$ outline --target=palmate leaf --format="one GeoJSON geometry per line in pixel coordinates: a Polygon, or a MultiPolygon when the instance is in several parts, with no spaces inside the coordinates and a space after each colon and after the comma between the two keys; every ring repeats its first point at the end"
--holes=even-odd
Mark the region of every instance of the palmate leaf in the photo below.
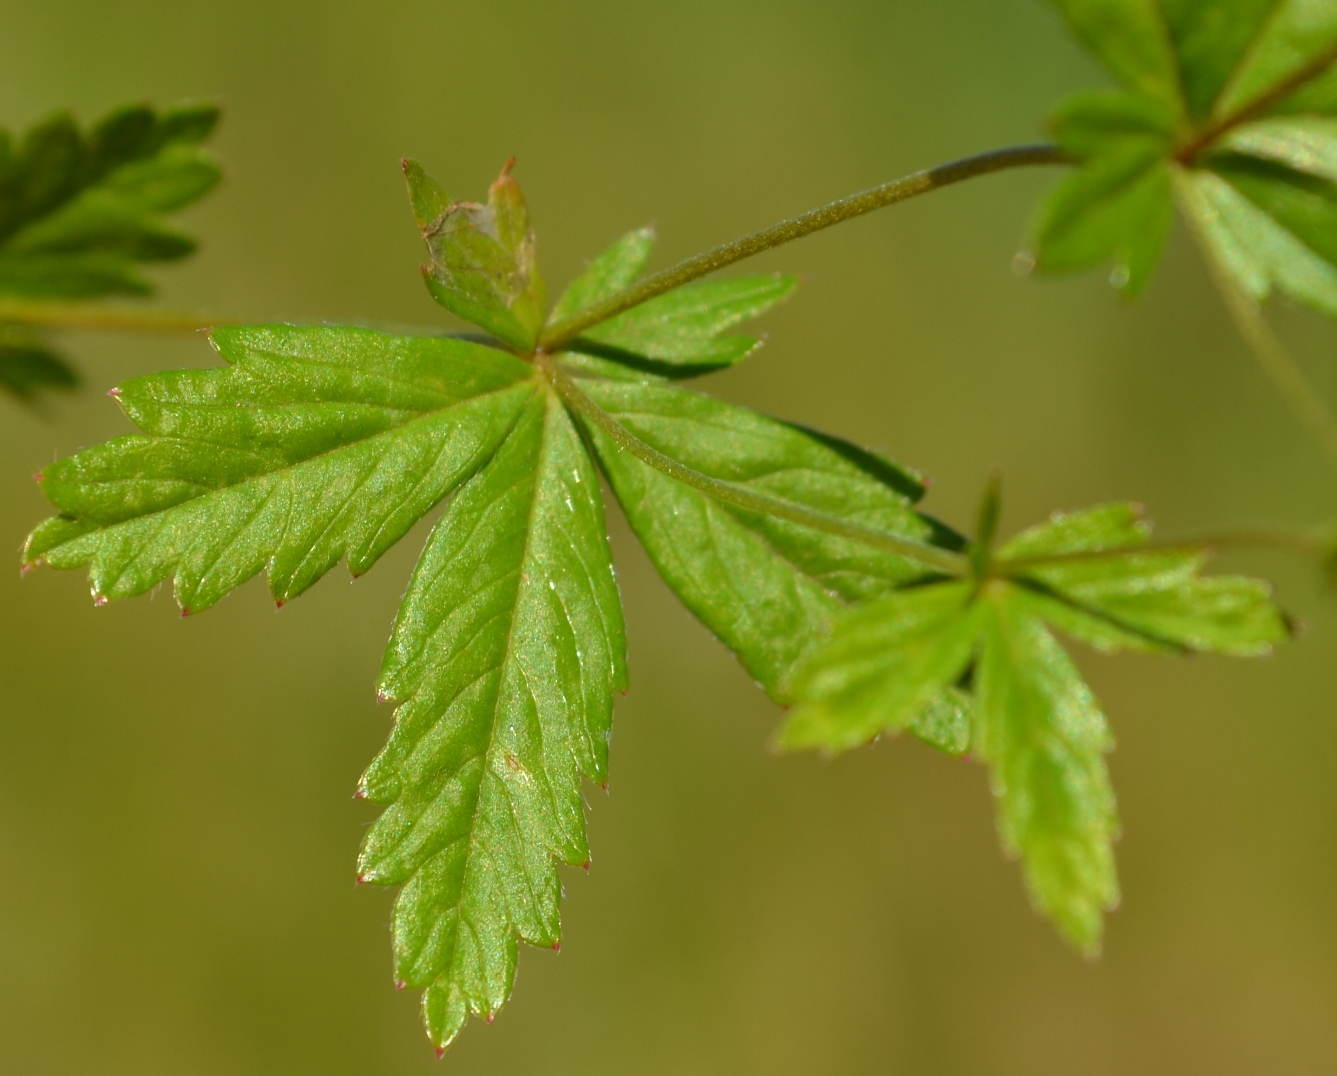
{"type": "Polygon", "coordinates": [[[1123,86],[1118,92],[1080,94],[1061,107],[1053,123],[1059,144],[1078,162],[1079,169],[1059,185],[1041,209],[1032,240],[1035,263],[1043,270],[1064,271],[1112,261],[1111,281],[1131,295],[1143,289],[1159,259],[1178,201],[1217,263],[1257,302],[1279,289],[1322,312],[1337,316],[1337,46],[1337,7],[1325,0],[1051,0],[1076,34],[1123,86]]]}
{"type": "Polygon", "coordinates": [[[1099,948],[1102,912],[1118,901],[1111,846],[1118,827],[1103,756],[1111,744],[1104,718],[1070,659],[1052,635],[1053,629],[1106,651],[1130,648],[1161,652],[1205,652],[1258,655],[1288,635],[1288,623],[1275,608],[1266,585],[1239,577],[1204,577],[1200,554],[1147,549],[1148,529],[1133,506],[1117,504],[1054,518],[1014,538],[997,552],[986,580],[946,581],[903,588],[839,615],[828,639],[806,656],[794,675],[795,705],[780,736],[784,747],[842,750],[910,726],[928,699],[969,682],[970,752],[989,765],[1004,847],[1021,857],[1033,901],[1074,945],[1088,953],[1099,948]]]}
{"type": "MultiPolygon", "coordinates": [[[[467,339],[398,337],[361,329],[273,326],[215,329],[211,339],[227,366],[135,378],[112,392],[141,432],[85,450],[42,471],[41,486],[60,513],[38,527],[25,545],[24,564],[87,568],[97,603],[145,592],[170,579],[183,612],[198,613],[261,571],[279,604],[303,592],[342,559],[361,574],[428,512],[449,499],[413,574],[384,661],[379,694],[398,703],[392,736],[360,782],[359,795],[387,807],[365,840],[358,867],[362,882],[402,885],[394,913],[395,977],[422,990],[429,1034],[443,1050],[472,1012],[492,1016],[510,994],[519,941],[555,947],[560,939],[558,862],[587,863],[580,779],[606,780],[613,697],[626,686],[622,613],[608,550],[596,461],[538,361],[467,339]]],[[[487,207],[453,206],[430,179],[409,165],[410,193],[434,259],[428,285],[439,298],[517,351],[532,322],[526,303],[542,301],[534,268],[523,291],[506,298],[505,257],[521,268],[533,247],[518,188],[505,172],[487,207]]],[[[626,378],[621,391],[713,402],[669,387],[645,362],[681,363],[676,375],[742,351],[719,334],[788,293],[793,281],[769,277],[697,288],[646,320],[624,319],[637,335],[599,361],[626,378]]],[[[813,470],[772,481],[845,485],[824,500],[922,535],[934,529],[907,507],[920,488],[913,476],[848,445],[735,409],[721,413],[756,439],[737,462],[813,470]]],[[[842,593],[858,594],[910,577],[906,567],[778,531],[771,539],[805,564],[804,584],[828,612],[842,593]]],[[[649,248],[645,233],[635,233],[591,266],[558,306],[567,311],[616,291],[642,270],[649,248]]],[[[925,719],[945,744],[964,737],[959,709],[947,696],[925,719]]],[[[808,623],[786,624],[792,650],[808,623]]],[[[758,519],[744,533],[767,534],[758,519]]],[[[779,625],[755,626],[778,637],[779,625]]]]}
{"type": "Polygon", "coordinates": [[[510,992],[517,939],[555,945],[559,889],[554,860],[586,862],[579,778],[605,779],[612,693],[625,687],[621,611],[607,548],[596,470],[570,420],[529,364],[504,351],[461,340],[392,337],[357,329],[270,326],[216,330],[212,340],[230,367],[141,377],[120,387],[117,399],[145,434],[120,438],[51,465],[40,477],[44,491],[62,513],[33,532],[24,561],[89,569],[96,601],[141,593],[170,578],[184,611],[198,612],[262,570],[278,602],[299,594],[343,558],[360,574],[447,494],[456,494],[431,536],[404,601],[384,664],[380,693],[401,703],[391,741],[363,778],[361,794],[388,807],[365,841],[360,866],[363,881],[404,884],[395,910],[395,966],[400,981],[424,988],[429,1031],[442,1047],[454,1037],[469,1012],[493,1014],[510,992]]]}

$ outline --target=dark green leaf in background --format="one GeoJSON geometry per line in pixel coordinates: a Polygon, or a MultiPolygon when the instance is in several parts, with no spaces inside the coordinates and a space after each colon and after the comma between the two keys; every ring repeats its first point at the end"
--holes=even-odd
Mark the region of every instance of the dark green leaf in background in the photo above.
{"type": "Polygon", "coordinates": [[[0,296],[86,298],[115,293],[147,294],[152,288],[136,267],[139,262],[179,259],[195,250],[194,240],[164,220],[162,214],[184,207],[212,189],[219,177],[218,167],[200,144],[217,122],[218,110],[211,106],[194,106],[157,113],[141,105],[117,110],[85,133],[66,115],[57,116],[29,130],[20,140],[0,131],[0,296]]]}
{"type": "Polygon", "coordinates": [[[1257,302],[1279,289],[1324,313],[1337,316],[1337,138],[1332,127],[1337,108],[1337,6],[1326,0],[1052,0],[1076,34],[1125,88],[1118,94],[1076,96],[1054,118],[1055,137],[1080,167],[1059,185],[1039,213],[1032,241],[1037,268],[1063,272],[1112,261],[1112,282],[1131,295],[1144,287],[1164,245],[1177,199],[1219,266],[1257,302]]]}
{"type": "MultiPolygon", "coordinates": [[[[145,295],[153,286],[138,268],[140,263],[179,259],[195,251],[195,241],[163,217],[205,195],[219,181],[219,167],[200,145],[217,123],[218,110],[211,106],[188,106],[156,113],[144,105],[118,109],[85,132],[67,115],[58,115],[28,130],[21,138],[0,129],[0,308],[7,300],[89,300],[115,293],[145,295]]],[[[36,337],[6,324],[0,309],[0,388],[29,403],[45,390],[73,388],[78,379],[69,365],[36,337]]]]}
{"type": "Polygon", "coordinates": [[[23,403],[31,403],[44,391],[56,390],[67,391],[78,385],[78,377],[74,370],[51,350],[43,346],[35,335],[15,327],[0,324],[0,389],[23,403]]]}

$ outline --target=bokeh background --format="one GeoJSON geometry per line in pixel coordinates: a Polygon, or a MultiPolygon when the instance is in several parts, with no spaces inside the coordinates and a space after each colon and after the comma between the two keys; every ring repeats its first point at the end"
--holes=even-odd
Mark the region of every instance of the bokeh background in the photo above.
{"type": "MultiPolygon", "coordinates": [[[[1307,567],[1276,556],[1232,556],[1225,566],[1269,574],[1310,634],[1264,662],[1081,657],[1120,739],[1112,764],[1126,831],[1119,850],[1124,896],[1099,963],[1079,961],[1029,909],[1017,869],[999,853],[984,772],[902,739],[832,762],[767,752],[778,712],[665,590],[616,517],[613,537],[630,626],[631,694],[618,707],[610,793],[588,792],[594,870],[568,872],[563,952],[523,951],[515,996],[490,1029],[475,1021],[439,1066],[421,1033],[416,998],[391,987],[388,927],[392,893],[354,887],[354,855],[373,810],[349,797],[392,720],[372,696],[381,648],[425,529],[420,528],[354,588],[342,570],[278,615],[257,581],[203,617],[181,621],[168,594],[94,610],[78,574],[0,574],[0,1071],[25,1074],[534,1073],[1293,1074],[1337,1072],[1337,616],[1307,567]]],[[[947,158],[1041,135],[1044,114],[1065,91],[1101,80],[1039,0],[677,0],[673,3],[414,0],[0,1],[0,125],[21,126],[63,106],[89,120],[125,100],[221,99],[225,185],[187,217],[204,242],[199,258],[162,273],[162,304],[250,318],[439,327],[449,322],[424,294],[397,159],[413,153],[460,196],[477,196],[512,153],[536,218],[546,275],[556,288],[621,231],[654,220],[662,237],[658,265],[829,199],[947,158]]],[[[824,233],[762,260],[807,275],[801,294],[769,319],[766,349],[708,386],[722,396],[855,438],[933,475],[929,509],[965,526],[990,468],[1005,474],[1006,529],[1111,497],[1144,500],[1166,530],[1337,515],[1337,488],[1232,333],[1187,237],[1179,234],[1145,301],[1126,307],[1100,278],[1028,281],[1009,269],[1034,203],[1054,177],[1038,170],[985,179],[824,233]]],[[[215,361],[204,339],[68,335],[87,387],[39,417],[0,401],[0,536],[14,552],[44,506],[28,475],[57,456],[128,429],[103,390],[132,374],[215,361]]],[[[1331,400],[1337,400],[1337,329],[1284,309],[1276,317],[1331,400]]]]}

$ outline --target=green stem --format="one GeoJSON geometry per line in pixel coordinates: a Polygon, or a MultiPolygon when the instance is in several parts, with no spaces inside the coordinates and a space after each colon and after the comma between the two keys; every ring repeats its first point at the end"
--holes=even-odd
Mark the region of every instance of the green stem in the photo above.
{"type": "Polygon", "coordinates": [[[31,301],[4,299],[0,301],[0,323],[22,324],[31,326],[159,333],[186,333],[232,323],[232,319],[205,316],[183,312],[86,302],[31,301]]]}
{"type": "Polygon", "coordinates": [[[1331,466],[1337,471],[1337,421],[1318,392],[1306,377],[1297,362],[1269,327],[1257,302],[1244,292],[1231,273],[1220,262],[1205,242],[1214,276],[1233,320],[1250,347],[1251,352],[1297,418],[1317,443],[1331,466]]]}
{"type": "Polygon", "coordinates": [[[831,203],[690,258],[574,315],[550,325],[541,336],[540,348],[553,352],[586,330],[648,300],[736,262],[839,223],[964,180],[1015,167],[1071,163],[1059,148],[1051,143],[1004,148],[921,171],[831,203]]]}
{"type": "Polygon", "coordinates": [[[744,486],[710,477],[675,460],[642,441],[586,395],[573,378],[540,353],[537,360],[563,400],[572,411],[605,433],[617,446],[653,468],[715,500],[761,514],[768,515],[864,544],[912,560],[954,576],[966,576],[970,570],[966,558],[953,552],[849,522],[793,502],[763,494],[744,486]]]}
{"type": "Polygon", "coordinates": [[[1337,62],[1337,44],[1334,44],[1305,65],[1250,102],[1235,111],[1213,123],[1191,138],[1175,155],[1180,164],[1191,165],[1200,154],[1211,147],[1217,140],[1234,128],[1260,116],[1311,80],[1317,78],[1337,62]]]}

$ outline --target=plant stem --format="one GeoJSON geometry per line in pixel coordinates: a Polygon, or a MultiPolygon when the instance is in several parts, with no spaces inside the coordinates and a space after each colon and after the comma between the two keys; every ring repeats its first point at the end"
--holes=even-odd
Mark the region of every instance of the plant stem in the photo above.
{"type": "Polygon", "coordinates": [[[964,180],[1016,167],[1070,163],[1061,150],[1051,143],[1004,148],[924,170],[831,203],[690,258],[652,276],[578,314],[550,325],[543,334],[539,346],[546,351],[554,351],[587,329],[670,290],[736,262],[839,223],[964,180]]]}
{"type": "Polygon", "coordinates": [[[1180,164],[1190,165],[1205,150],[1209,148],[1221,137],[1234,128],[1260,116],[1273,106],[1279,103],[1306,83],[1322,74],[1337,62],[1337,44],[1335,44],[1252,101],[1213,123],[1192,137],[1175,155],[1180,164]]]}
{"type": "Polygon", "coordinates": [[[684,465],[645,443],[587,396],[572,377],[554,365],[543,353],[536,359],[567,406],[581,417],[604,432],[619,448],[666,475],[718,501],[832,534],[898,555],[955,576],[965,576],[969,571],[967,559],[959,554],[910,539],[896,536],[835,517],[800,504],[760,493],[745,486],[713,478],[684,465]]]}
{"type": "Polygon", "coordinates": [[[193,332],[223,324],[233,323],[231,319],[157,309],[84,302],[29,301],[6,299],[0,301],[0,323],[22,324],[31,326],[160,333],[180,333],[193,332]]]}
{"type": "Polygon", "coordinates": [[[1258,303],[1243,290],[1226,266],[1221,263],[1205,235],[1201,244],[1205,250],[1216,282],[1231,316],[1260,366],[1298,419],[1318,444],[1330,465],[1337,471],[1337,421],[1318,392],[1309,381],[1294,358],[1268,326],[1258,303]]]}

